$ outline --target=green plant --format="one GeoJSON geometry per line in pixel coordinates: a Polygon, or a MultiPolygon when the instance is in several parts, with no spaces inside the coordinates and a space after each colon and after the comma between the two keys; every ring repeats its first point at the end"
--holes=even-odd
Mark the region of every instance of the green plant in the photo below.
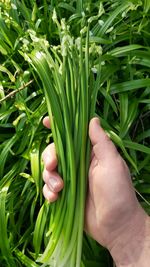
{"type": "Polygon", "coordinates": [[[100,67],[97,69],[96,80],[92,72],[93,62],[93,54],[89,52],[89,30],[87,30],[86,44],[84,48],[82,33],[80,39],[74,41],[69,34],[68,29],[62,20],[63,35],[61,42],[61,47],[57,49],[51,48],[49,53],[47,49],[43,45],[38,47],[29,56],[32,64],[36,70],[42,81],[51,123],[52,132],[58,155],[59,163],[59,171],[64,180],[65,186],[61,196],[56,204],[51,205],[51,215],[49,231],[49,241],[45,251],[39,261],[59,266],[80,266],[81,262],[82,242],[85,198],[87,181],[88,174],[89,156],[88,124],[90,119],[94,114],[97,95],[100,83],[100,67]]]}
{"type": "MultiPolygon", "coordinates": [[[[60,33],[58,25],[53,21],[54,7],[56,12],[58,23],[64,18],[72,36],[76,39],[80,36],[80,31],[89,19],[90,27],[89,46],[98,47],[101,51],[101,70],[100,89],[98,93],[96,105],[96,114],[100,116],[102,125],[109,134],[130,167],[134,185],[139,200],[148,213],[150,213],[149,203],[150,199],[150,169],[149,165],[150,155],[150,130],[149,126],[150,110],[150,89],[149,70],[150,66],[149,47],[150,37],[149,33],[150,19],[150,6],[149,1],[141,1],[137,0],[131,1],[93,1],[89,0],[85,1],[56,1],[45,0],[41,1],[23,0],[19,1],[15,0],[10,1],[2,0],[0,4],[0,167],[0,195],[1,203],[0,228],[0,266],[40,266],[35,260],[42,255],[48,241],[49,221],[46,219],[51,217],[51,206],[47,205],[42,197],[42,177],[41,152],[48,143],[52,141],[51,132],[43,128],[41,121],[47,111],[42,89],[42,84],[24,58],[25,53],[30,53],[36,45],[36,40],[40,40],[52,47],[56,47],[58,55],[62,59],[59,53],[60,45],[60,33]]],[[[83,242],[82,263],[85,267],[90,266],[112,266],[112,262],[107,252],[84,234],[83,242]]],[[[93,70],[98,68],[100,62],[93,54],[93,70]]],[[[85,44],[83,34],[83,49],[85,44]]]]}

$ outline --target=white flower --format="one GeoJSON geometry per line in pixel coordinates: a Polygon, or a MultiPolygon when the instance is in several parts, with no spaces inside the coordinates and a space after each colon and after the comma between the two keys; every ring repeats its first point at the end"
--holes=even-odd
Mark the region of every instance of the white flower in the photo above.
{"type": "Polygon", "coordinates": [[[99,25],[102,26],[104,25],[104,21],[102,20],[98,20],[99,25]]]}
{"type": "Polygon", "coordinates": [[[63,56],[66,56],[67,54],[67,48],[73,46],[73,38],[69,35],[64,35],[62,39],[61,46],[61,51],[63,56]]]}
{"type": "Polygon", "coordinates": [[[83,34],[87,32],[87,27],[86,26],[80,30],[80,33],[83,34]]]}
{"type": "Polygon", "coordinates": [[[75,40],[75,44],[78,50],[80,49],[81,43],[81,38],[79,37],[75,40]]]}
{"type": "Polygon", "coordinates": [[[55,9],[54,7],[52,18],[52,19],[55,23],[57,19],[57,14],[55,9]]]}

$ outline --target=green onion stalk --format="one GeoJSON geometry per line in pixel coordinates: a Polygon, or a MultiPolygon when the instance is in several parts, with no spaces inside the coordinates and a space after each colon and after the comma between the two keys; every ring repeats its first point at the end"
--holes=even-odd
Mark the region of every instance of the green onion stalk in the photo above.
{"type": "Polygon", "coordinates": [[[75,40],[71,36],[68,29],[64,32],[59,46],[47,48],[44,44],[35,49],[29,54],[30,62],[39,76],[42,82],[43,90],[46,100],[48,112],[51,124],[51,128],[58,159],[58,170],[64,181],[64,188],[60,194],[59,198],[56,202],[51,204],[51,217],[46,219],[49,220],[49,229],[47,234],[48,240],[44,253],[37,259],[43,266],[62,267],[80,267],[81,265],[84,222],[84,211],[87,186],[87,182],[90,154],[90,143],[88,135],[88,128],[90,119],[94,116],[97,94],[100,84],[100,67],[94,67],[94,62],[93,57],[89,43],[89,25],[80,32],[79,38],[75,40]],[[93,71],[93,68],[96,69],[96,75],[93,71]]]}

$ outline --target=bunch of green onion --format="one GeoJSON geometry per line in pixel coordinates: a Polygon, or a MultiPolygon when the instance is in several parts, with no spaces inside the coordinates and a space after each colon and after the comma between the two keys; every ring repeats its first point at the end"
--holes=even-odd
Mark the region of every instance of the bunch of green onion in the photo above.
{"type": "Polygon", "coordinates": [[[51,204],[51,212],[48,235],[49,241],[43,254],[37,259],[45,266],[68,267],[81,267],[82,245],[84,222],[84,211],[87,186],[87,182],[90,153],[90,144],[88,134],[88,127],[90,119],[94,114],[97,94],[100,83],[100,67],[97,67],[96,73],[92,70],[94,66],[92,51],[90,53],[89,34],[89,25],[81,33],[79,38],[75,40],[70,36],[68,29],[62,37],[60,46],[47,48],[43,45],[37,48],[29,55],[31,63],[42,81],[44,94],[46,99],[48,112],[51,124],[52,133],[56,148],[58,159],[58,171],[63,178],[64,182],[64,188],[60,194],[59,198],[56,202],[51,204]]]}

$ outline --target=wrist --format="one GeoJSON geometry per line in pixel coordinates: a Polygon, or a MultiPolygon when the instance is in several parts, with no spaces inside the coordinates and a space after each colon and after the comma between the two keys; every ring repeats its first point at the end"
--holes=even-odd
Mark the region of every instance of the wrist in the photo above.
{"type": "Polygon", "coordinates": [[[133,217],[121,230],[120,228],[120,233],[118,233],[118,237],[114,240],[109,249],[110,252],[115,262],[117,267],[148,267],[150,263],[150,219],[143,209],[139,206],[133,217]]]}

